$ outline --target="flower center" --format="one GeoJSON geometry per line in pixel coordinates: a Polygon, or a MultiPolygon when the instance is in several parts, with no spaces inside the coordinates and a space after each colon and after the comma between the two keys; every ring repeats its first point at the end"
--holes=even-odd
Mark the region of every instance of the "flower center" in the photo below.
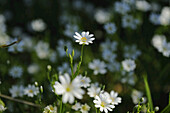
{"type": "Polygon", "coordinates": [[[86,42],[87,40],[87,38],[86,37],[82,37],[81,40],[82,42],[86,42]]]}
{"type": "Polygon", "coordinates": [[[50,110],[53,111],[54,110],[53,106],[50,106],[50,110]]]}
{"type": "Polygon", "coordinates": [[[70,86],[69,88],[68,86],[66,89],[66,92],[70,92],[71,90],[70,86]]]}
{"type": "Polygon", "coordinates": [[[88,109],[86,105],[83,105],[82,108],[84,111],[88,111],[88,109]]]}
{"type": "Polygon", "coordinates": [[[85,83],[85,80],[81,80],[82,83],[85,83]]]}
{"type": "Polygon", "coordinates": [[[29,93],[33,93],[33,92],[32,88],[30,91],[29,89],[29,93]]]}
{"type": "Polygon", "coordinates": [[[105,102],[101,102],[101,107],[105,107],[105,102]]]}
{"type": "Polygon", "coordinates": [[[115,100],[115,98],[111,98],[112,102],[116,101],[115,100]]]}

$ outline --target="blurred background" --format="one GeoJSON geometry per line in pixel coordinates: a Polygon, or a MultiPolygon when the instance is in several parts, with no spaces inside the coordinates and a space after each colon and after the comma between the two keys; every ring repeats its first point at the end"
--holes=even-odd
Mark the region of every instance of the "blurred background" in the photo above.
{"type": "MultiPolygon", "coordinates": [[[[36,80],[40,86],[43,86],[44,91],[42,95],[42,105],[46,106],[55,102],[56,97],[53,92],[47,77],[47,65],[51,65],[53,69],[53,73],[71,73],[68,57],[67,59],[64,49],[64,46],[68,46],[69,54],[74,48],[75,52],[74,62],[78,64],[81,47],[77,42],[76,44],[73,35],[77,32],[88,31],[92,34],[94,34],[95,40],[91,45],[85,46],[84,50],[83,63],[81,69],[81,73],[87,72],[87,76],[91,78],[92,82],[96,82],[105,85],[107,91],[114,90],[118,92],[120,97],[122,97],[122,103],[117,106],[113,111],[114,112],[124,113],[128,111],[131,111],[136,104],[133,99],[135,94],[138,96],[140,95],[146,97],[145,87],[142,74],[147,73],[150,88],[154,106],[159,106],[161,111],[168,103],[168,92],[170,92],[170,8],[170,0],[154,0],[150,1],[128,0],[117,1],[113,0],[0,0],[0,45],[9,44],[21,38],[20,42],[7,48],[0,48],[0,92],[3,94],[35,103],[38,97],[37,96],[31,97],[24,95],[17,95],[14,86],[22,86],[21,90],[28,86],[28,84],[33,84],[36,80]],[[107,73],[103,75],[94,75],[92,70],[87,65],[95,59],[99,59],[105,62],[107,71],[107,73]],[[136,64],[136,69],[131,72],[125,72],[122,68],[121,62],[128,58],[133,59],[136,64]],[[166,43],[161,49],[159,44],[163,39],[166,43]],[[139,91],[134,94],[133,91],[139,91]]],[[[16,113],[21,112],[26,113],[31,112],[38,113],[42,110],[33,107],[2,98],[7,108],[6,113],[16,113]]],[[[93,106],[92,100],[89,100],[87,94],[82,101],[87,103],[91,106],[93,106]]],[[[93,108],[91,108],[91,112],[93,112],[93,108]]]]}

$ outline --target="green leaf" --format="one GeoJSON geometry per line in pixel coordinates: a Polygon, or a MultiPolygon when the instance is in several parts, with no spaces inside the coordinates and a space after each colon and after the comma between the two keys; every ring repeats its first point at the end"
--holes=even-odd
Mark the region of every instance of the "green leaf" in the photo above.
{"type": "Polygon", "coordinates": [[[150,90],[148,83],[147,76],[146,74],[142,77],[144,77],[144,81],[145,85],[146,93],[148,99],[149,105],[151,109],[152,112],[153,110],[153,104],[150,90]]]}

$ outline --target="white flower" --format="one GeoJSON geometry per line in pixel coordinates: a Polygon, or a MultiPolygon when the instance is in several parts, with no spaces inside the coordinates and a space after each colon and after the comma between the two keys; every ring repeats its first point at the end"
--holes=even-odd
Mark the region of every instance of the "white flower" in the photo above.
{"type": "Polygon", "coordinates": [[[22,97],[24,94],[24,87],[21,85],[22,86],[14,85],[13,84],[12,88],[9,89],[9,91],[14,99],[14,97],[22,97]]]}
{"type": "Polygon", "coordinates": [[[162,53],[165,57],[170,57],[170,43],[164,42],[162,46],[163,47],[159,49],[160,53],[161,51],[162,53]]]}
{"type": "Polygon", "coordinates": [[[39,92],[39,87],[35,87],[34,85],[30,85],[29,83],[28,88],[27,86],[24,90],[24,94],[28,96],[29,97],[34,97],[35,94],[36,96],[39,92]]]}
{"type": "Polygon", "coordinates": [[[160,15],[160,21],[161,25],[166,25],[164,26],[169,25],[170,25],[170,7],[164,7],[162,10],[161,14],[160,15]]]}
{"type": "Polygon", "coordinates": [[[94,101],[93,102],[95,103],[95,107],[98,108],[100,108],[100,111],[102,112],[105,111],[103,112],[108,113],[108,111],[112,111],[113,108],[115,108],[115,106],[111,104],[112,100],[111,100],[109,95],[106,93],[100,93],[99,96],[97,94],[94,101]]]}
{"type": "Polygon", "coordinates": [[[93,70],[95,71],[93,72],[95,76],[96,75],[100,73],[101,74],[105,74],[107,72],[106,68],[106,64],[102,61],[98,60],[100,59],[97,59],[93,60],[93,62],[89,63],[88,67],[93,70]]]}
{"type": "Polygon", "coordinates": [[[88,88],[86,87],[90,86],[90,82],[91,82],[90,78],[85,76],[79,75],[77,76],[80,80],[81,87],[88,88]]]}
{"type": "Polygon", "coordinates": [[[87,88],[88,92],[86,93],[91,97],[95,97],[97,94],[98,96],[101,91],[101,88],[97,86],[99,85],[96,83],[95,84],[91,84],[90,88],[87,88]]]}
{"type": "Polygon", "coordinates": [[[110,97],[112,101],[111,103],[114,105],[119,105],[117,104],[121,103],[121,99],[122,98],[118,97],[118,93],[113,91],[110,92],[110,97]]]}
{"type": "Polygon", "coordinates": [[[22,76],[23,72],[23,71],[22,67],[18,66],[13,66],[9,71],[10,76],[12,76],[14,78],[18,78],[22,76]]]}
{"type": "Polygon", "coordinates": [[[141,51],[137,49],[137,46],[136,45],[133,45],[129,46],[124,46],[124,57],[126,58],[130,58],[135,60],[137,57],[141,55],[141,51]]]}
{"type": "Polygon", "coordinates": [[[104,28],[108,34],[114,34],[115,33],[117,29],[114,23],[108,23],[104,25],[104,28]]]}
{"type": "Polygon", "coordinates": [[[0,33],[0,45],[2,45],[7,44],[10,40],[9,36],[8,35],[4,33],[0,33]]]}
{"type": "Polygon", "coordinates": [[[72,106],[72,110],[73,108],[76,112],[77,111],[81,108],[81,105],[78,101],[76,104],[72,106]]]}
{"type": "Polygon", "coordinates": [[[38,72],[39,70],[39,66],[36,64],[32,64],[28,66],[27,70],[29,74],[34,74],[38,72]]]}
{"type": "Polygon", "coordinates": [[[158,49],[158,50],[162,48],[164,42],[166,42],[166,37],[163,35],[154,35],[152,39],[152,43],[154,47],[158,49]]]}
{"type": "Polygon", "coordinates": [[[124,70],[128,72],[133,71],[136,67],[135,61],[130,59],[125,59],[127,60],[122,61],[122,65],[124,70]]]}
{"type": "Polygon", "coordinates": [[[128,28],[135,29],[137,28],[137,25],[141,22],[139,20],[130,15],[124,15],[122,19],[122,25],[124,28],[128,28]]]}
{"type": "Polygon", "coordinates": [[[143,0],[137,0],[136,3],[136,7],[137,9],[145,12],[151,9],[151,6],[147,1],[143,0]]]}
{"type": "Polygon", "coordinates": [[[88,113],[89,109],[90,111],[90,105],[89,107],[86,103],[83,105],[81,105],[81,107],[80,111],[83,113],[88,113]]]}
{"type": "MultiPolygon", "coordinates": [[[[142,97],[143,95],[143,93],[137,90],[133,90],[131,96],[134,104],[137,104],[142,97]]],[[[144,99],[145,101],[147,100],[145,99],[144,99]]]]}
{"type": "Polygon", "coordinates": [[[57,107],[55,106],[49,105],[45,107],[43,113],[57,113],[57,107]]]}
{"type": "Polygon", "coordinates": [[[91,37],[95,36],[93,34],[89,34],[88,30],[87,32],[82,32],[81,35],[79,33],[75,32],[76,35],[74,35],[74,38],[78,39],[75,41],[78,42],[80,45],[83,44],[89,45],[89,43],[94,43],[92,41],[96,39],[91,37]]]}
{"type": "Polygon", "coordinates": [[[95,13],[94,17],[97,22],[101,24],[103,24],[109,21],[111,17],[111,14],[103,9],[98,9],[95,13]]]}
{"type": "Polygon", "coordinates": [[[128,4],[124,2],[117,2],[119,1],[115,2],[114,7],[116,12],[122,14],[122,15],[125,14],[130,11],[130,8],[128,4]]]}
{"type": "Polygon", "coordinates": [[[44,30],[45,30],[46,26],[46,25],[42,19],[36,19],[38,20],[34,20],[31,22],[31,26],[34,31],[41,32],[44,30]]]}
{"type": "Polygon", "coordinates": [[[77,25],[75,24],[76,25],[72,24],[67,24],[66,26],[66,30],[64,32],[65,35],[69,37],[71,37],[75,34],[73,33],[79,30],[79,29],[77,25]]]}
{"type": "Polygon", "coordinates": [[[61,83],[60,83],[57,81],[56,81],[54,86],[55,90],[55,93],[58,95],[62,95],[62,99],[63,103],[65,103],[69,102],[71,105],[74,101],[75,97],[79,99],[82,99],[83,97],[82,95],[84,94],[84,90],[81,89],[81,87],[80,80],[77,78],[76,78],[72,81],[71,82],[70,77],[67,73],[65,74],[63,75],[65,76],[60,75],[59,78],[59,79],[61,83]]]}
{"type": "Polygon", "coordinates": [[[40,40],[36,46],[35,45],[35,50],[37,55],[40,59],[44,59],[48,58],[49,54],[49,44],[45,42],[41,41],[40,40]]]}
{"type": "Polygon", "coordinates": [[[149,18],[149,19],[153,24],[158,25],[160,24],[160,15],[155,13],[151,13],[150,17],[149,18]]]}
{"type": "Polygon", "coordinates": [[[2,112],[6,110],[8,108],[4,107],[0,102],[0,112],[2,112]]]}

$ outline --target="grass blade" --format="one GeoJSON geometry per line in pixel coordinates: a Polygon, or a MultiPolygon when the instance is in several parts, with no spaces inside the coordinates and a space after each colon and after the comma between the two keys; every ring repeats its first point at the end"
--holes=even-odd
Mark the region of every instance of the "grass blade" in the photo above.
{"type": "Polygon", "coordinates": [[[144,77],[144,81],[145,85],[146,93],[148,100],[151,110],[152,112],[153,110],[153,104],[150,90],[148,83],[147,76],[146,74],[142,77],[144,77]]]}

